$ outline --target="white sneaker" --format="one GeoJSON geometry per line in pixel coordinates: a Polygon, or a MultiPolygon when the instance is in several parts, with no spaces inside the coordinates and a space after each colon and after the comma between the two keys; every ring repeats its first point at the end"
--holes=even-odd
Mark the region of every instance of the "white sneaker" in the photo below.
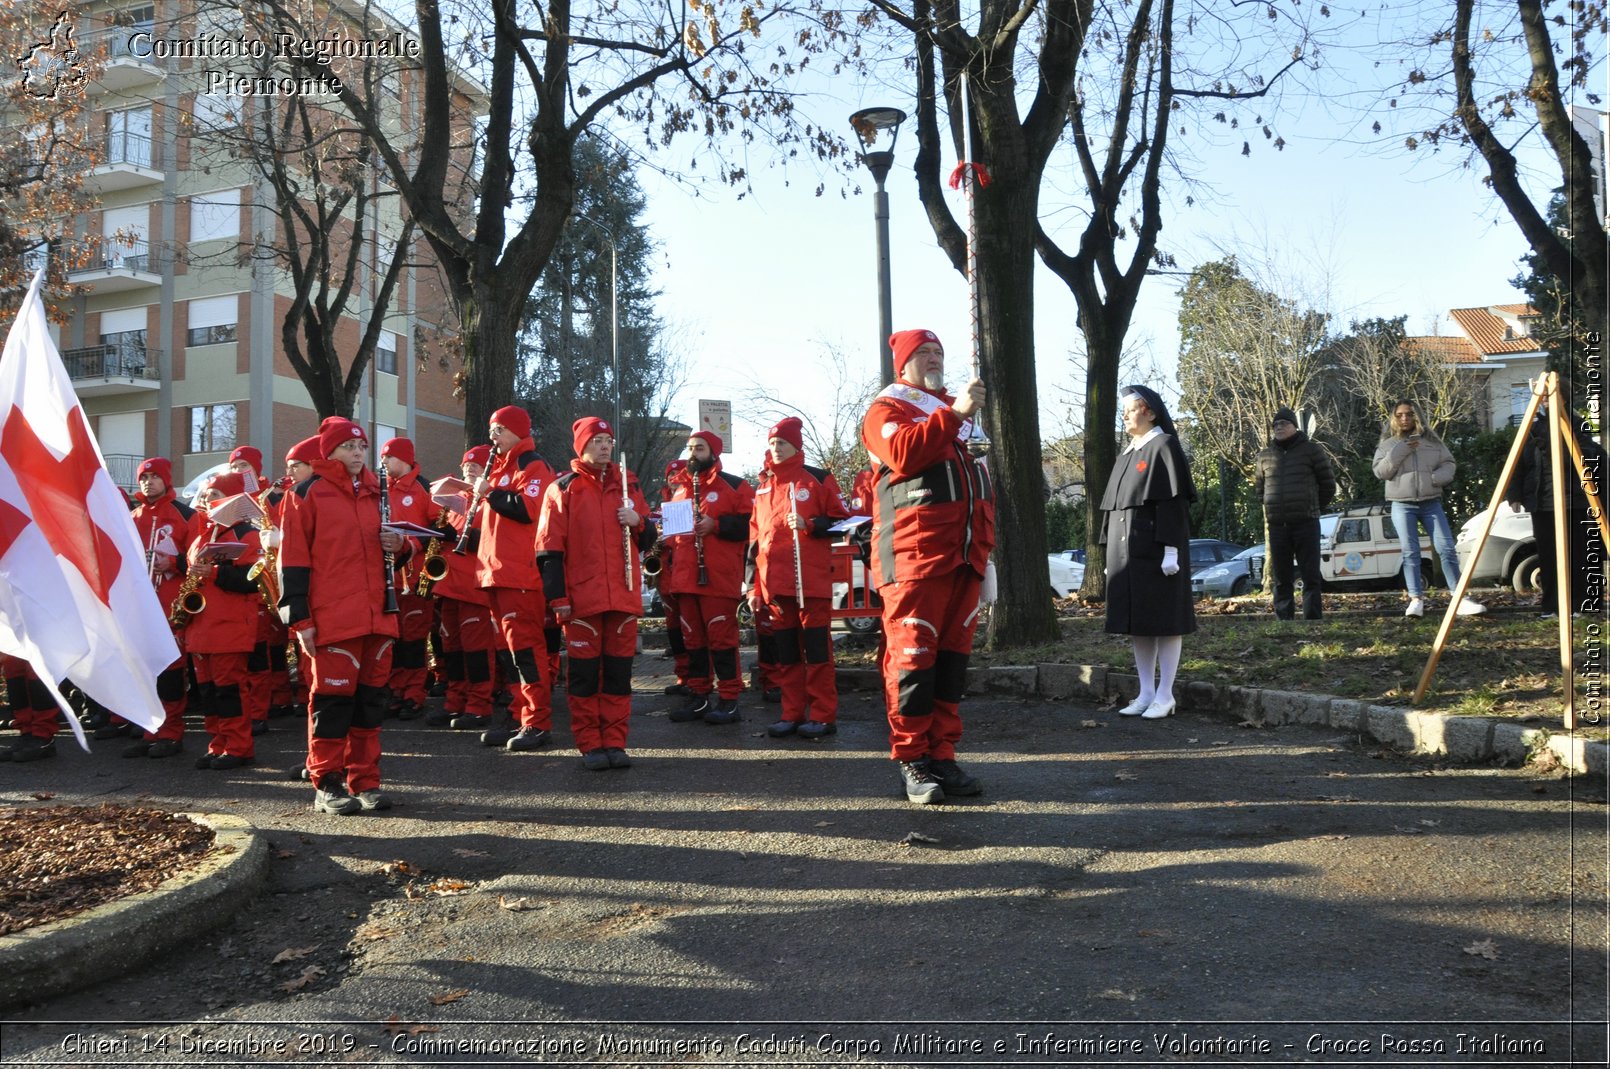
{"type": "Polygon", "coordinates": [[[1424,613],[1424,603],[1422,598],[1411,598],[1404,613],[1405,617],[1423,617],[1424,613]]]}
{"type": "Polygon", "coordinates": [[[1133,702],[1117,711],[1119,716],[1134,716],[1143,714],[1152,703],[1152,697],[1138,698],[1133,702]]]}
{"type": "Polygon", "coordinates": [[[1456,615],[1463,616],[1478,615],[1486,612],[1486,606],[1467,597],[1461,600],[1456,610],[1456,615]]]}

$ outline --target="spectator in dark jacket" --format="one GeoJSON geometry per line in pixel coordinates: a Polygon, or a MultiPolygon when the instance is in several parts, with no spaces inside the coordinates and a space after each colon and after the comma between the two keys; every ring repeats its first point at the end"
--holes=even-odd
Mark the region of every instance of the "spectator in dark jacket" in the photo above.
{"type": "MultiPolygon", "coordinates": [[[[1512,509],[1530,511],[1539,565],[1540,604],[1543,618],[1553,617],[1558,609],[1558,567],[1555,536],[1556,507],[1552,483],[1549,435],[1550,422],[1546,405],[1534,420],[1516,472],[1505,494],[1512,509]]],[[[1560,442],[1567,502],[1566,519],[1569,589],[1566,597],[1573,613],[1603,613],[1605,544],[1598,522],[1564,441],[1560,442]]],[[[1578,432],[1580,421],[1570,415],[1566,421],[1583,457],[1585,473],[1594,486],[1602,507],[1610,468],[1605,450],[1590,437],[1578,432]]]]}
{"type": "Polygon", "coordinates": [[[1334,498],[1336,483],[1331,462],[1326,452],[1297,427],[1296,417],[1291,408],[1282,407],[1272,416],[1272,441],[1256,457],[1255,489],[1264,505],[1268,534],[1267,559],[1272,570],[1274,611],[1278,618],[1288,620],[1295,617],[1294,560],[1303,580],[1303,618],[1316,621],[1322,617],[1319,514],[1334,498]]]}

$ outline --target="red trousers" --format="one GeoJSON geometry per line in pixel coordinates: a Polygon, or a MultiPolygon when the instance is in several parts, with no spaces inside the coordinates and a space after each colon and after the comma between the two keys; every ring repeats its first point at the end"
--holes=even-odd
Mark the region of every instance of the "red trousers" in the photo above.
{"type": "Polygon", "coordinates": [[[831,641],[831,598],[806,598],[803,612],[795,598],[789,597],[766,605],[762,615],[766,616],[772,633],[770,645],[775,653],[775,664],[761,664],[772,684],[782,690],[782,720],[799,723],[807,719],[827,723],[835,723],[838,701],[831,641]]]}
{"type": "Polygon", "coordinates": [[[676,596],[683,638],[689,660],[687,685],[696,695],[708,695],[714,688],[721,699],[737,699],[743,688],[738,656],[739,638],[737,599],[680,592],[676,596]]]}
{"type": "Polygon", "coordinates": [[[490,607],[450,598],[441,598],[440,615],[443,656],[443,672],[448,684],[443,710],[451,714],[465,713],[476,716],[490,716],[492,708],[492,681],[493,655],[500,639],[493,626],[490,607]]]}
{"type": "Polygon", "coordinates": [[[613,612],[569,621],[563,628],[569,658],[567,692],[573,734],[578,750],[583,753],[602,748],[626,748],[631,707],[631,671],[636,649],[637,617],[626,613],[613,612]]]}
{"type": "Polygon", "coordinates": [[[545,680],[547,640],[544,631],[545,603],[541,589],[530,590],[495,587],[489,589],[493,617],[501,639],[499,656],[514,686],[514,698],[510,711],[522,728],[551,730],[552,712],[551,680],[545,680]]]}
{"type": "Polygon", "coordinates": [[[367,635],[317,647],[312,658],[308,767],[312,781],[317,785],[327,776],[337,775],[345,768],[347,788],[354,793],[370,790],[380,785],[379,759],[381,752],[379,731],[385,712],[393,640],[390,636],[367,635]]]}
{"type": "Polygon", "coordinates": [[[0,671],[4,675],[14,726],[22,736],[48,740],[56,736],[59,725],[59,710],[54,699],[26,660],[0,654],[0,671]]]}
{"type": "MultiPolygon", "coordinates": [[[[248,669],[248,652],[233,653],[196,653],[191,655],[198,687],[198,702],[204,714],[204,727],[208,735],[207,753],[254,757],[254,741],[251,732],[252,718],[246,709],[245,694],[253,675],[248,669]]],[[[267,676],[257,676],[265,685],[253,688],[266,697],[267,676]]]]}
{"type": "Polygon", "coordinates": [[[887,715],[890,725],[891,757],[906,762],[927,756],[937,760],[953,759],[963,729],[958,704],[965,690],[966,670],[978,617],[981,577],[964,565],[948,574],[882,586],[885,645],[882,670],[887,715]]]}
{"type": "Polygon", "coordinates": [[[389,681],[392,703],[410,702],[422,707],[427,699],[427,668],[428,664],[427,641],[431,630],[434,605],[431,599],[420,597],[412,593],[399,593],[397,597],[399,636],[393,651],[391,676],[389,681]]]}
{"type": "Polygon", "coordinates": [[[682,630],[677,596],[661,589],[660,598],[664,608],[667,645],[673,656],[674,671],[677,681],[685,685],[689,677],[689,660],[682,630]]]}

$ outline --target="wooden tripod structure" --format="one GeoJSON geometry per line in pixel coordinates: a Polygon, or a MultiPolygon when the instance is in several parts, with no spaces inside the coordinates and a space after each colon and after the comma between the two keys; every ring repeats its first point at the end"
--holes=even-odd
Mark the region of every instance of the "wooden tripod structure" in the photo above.
{"type": "Polygon", "coordinates": [[[1563,685],[1563,725],[1567,731],[1576,728],[1574,662],[1570,570],[1566,525],[1570,522],[1563,460],[1568,450],[1579,484],[1587,497],[1606,545],[1610,545],[1610,529],[1598,492],[1597,482],[1586,473],[1582,454],[1568,423],[1570,417],[1568,399],[1561,396],[1557,372],[1549,372],[1532,383],[1532,396],[1511,449],[1501,473],[1471,557],[1472,567],[1463,569],[1458,586],[1452,595],[1411,704],[1420,704],[1430,684],[1456,616],[1456,612],[1471,582],[1474,562],[1480,558],[1526,443],[1529,430],[1542,402],[1548,401],[1550,476],[1555,506],[1553,530],[1556,551],[1557,605],[1560,662],[1563,685]]]}

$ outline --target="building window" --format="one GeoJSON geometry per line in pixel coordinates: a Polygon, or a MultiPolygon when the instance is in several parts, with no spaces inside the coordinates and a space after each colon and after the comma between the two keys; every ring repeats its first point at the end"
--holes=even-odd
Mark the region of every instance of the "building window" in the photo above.
{"type": "Polygon", "coordinates": [[[190,409],[190,428],[189,453],[229,451],[236,446],[237,414],[235,402],[210,405],[195,406],[190,409]]]}
{"type": "Polygon", "coordinates": [[[1518,426],[1531,400],[1531,387],[1529,383],[1512,383],[1510,389],[1510,410],[1508,420],[1508,426],[1518,426]]]}
{"type": "Polygon", "coordinates": [[[397,353],[397,337],[394,332],[382,330],[376,343],[375,360],[375,367],[378,372],[396,374],[398,366],[397,353]]]}
{"type": "Polygon", "coordinates": [[[241,190],[235,189],[191,197],[190,228],[190,244],[213,240],[238,240],[241,228],[241,190]]]}
{"type": "Polygon", "coordinates": [[[186,345],[191,346],[230,343],[237,341],[238,297],[234,295],[191,300],[187,306],[188,323],[186,345]]]}
{"type": "Polygon", "coordinates": [[[118,164],[150,168],[153,162],[152,141],[152,108],[139,108],[108,113],[106,117],[107,133],[104,164],[118,164]]]}
{"type": "Polygon", "coordinates": [[[192,134],[203,136],[218,131],[231,130],[241,125],[244,107],[244,98],[234,94],[214,94],[198,92],[194,97],[192,108],[192,134]]]}

